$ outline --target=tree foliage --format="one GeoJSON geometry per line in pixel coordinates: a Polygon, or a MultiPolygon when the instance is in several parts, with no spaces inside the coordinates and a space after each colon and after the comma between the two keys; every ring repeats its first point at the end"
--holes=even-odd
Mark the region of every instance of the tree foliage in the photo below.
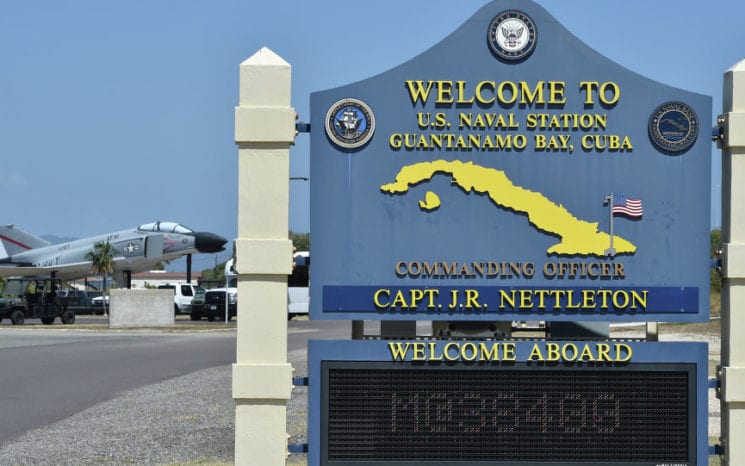
{"type": "MultiPolygon", "coordinates": [[[[720,229],[711,230],[710,241],[710,257],[713,262],[719,259],[719,250],[721,249],[722,239],[722,234],[720,229]]],[[[710,286],[713,291],[721,292],[722,282],[721,274],[719,269],[712,268],[710,272],[710,286]]]]}
{"type": "Polygon", "coordinates": [[[201,274],[201,279],[204,280],[216,280],[214,281],[224,282],[225,279],[224,274],[224,270],[226,262],[220,262],[215,267],[203,270],[201,274]]]}
{"type": "Polygon", "coordinates": [[[289,238],[293,241],[293,246],[296,251],[309,251],[310,237],[310,233],[299,233],[291,231],[289,233],[289,238]]]}
{"type": "Polygon", "coordinates": [[[109,241],[99,241],[93,244],[93,249],[86,254],[85,259],[91,262],[91,267],[93,272],[103,276],[103,298],[102,300],[104,313],[106,313],[106,302],[105,298],[106,294],[107,277],[114,272],[115,268],[114,258],[119,252],[109,241]]]}

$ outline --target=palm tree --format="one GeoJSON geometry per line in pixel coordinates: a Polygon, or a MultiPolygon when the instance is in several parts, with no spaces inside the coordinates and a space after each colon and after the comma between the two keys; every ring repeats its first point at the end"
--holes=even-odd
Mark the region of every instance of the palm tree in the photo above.
{"type": "Polygon", "coordinates": [[[107,314],[106,303],[106,292],[107,276],[114,272],[115,266],[114,257],[120,253],[112,244],[107,241],[99,241],[93,244],[93,249],[86,254],[85,259],[91,261],[92,272],[103,276],[103,285],[102,302],[104,314],[107,314]]]}

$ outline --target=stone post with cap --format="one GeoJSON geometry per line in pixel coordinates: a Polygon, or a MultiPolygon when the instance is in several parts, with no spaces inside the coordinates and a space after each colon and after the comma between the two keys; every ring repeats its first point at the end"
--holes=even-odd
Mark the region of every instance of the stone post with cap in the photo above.
{"type": "Polygon", "coordinates": [[[235,267],[238,278],[237,362],[233,365],[232,393],[236,403],[235,432],[235,465],[285,465],[287,448],[286,409],[292,388],[292,367],[287,361],[287,276],[292,270],[292,242],[288,239],[289,223],[289,149],[295,139],[295,111],[290,105],[291,66],[268,48],[263,48],[240,65],[240,80],[239,105],[235,110],[235,141],[238,147],[238,237],[235,242],[235,267]]]}
{"type": "Polygon", "coordinates": [[[745,178],[745,59],[725,72],[723,94],[723,114],[718,118],[723,137],[721,141],[722,153],[722,242],[723,276],[721,313],[722,317],[722,358],[720,395],[722,407],[722,445],[724,449],[724,465],[745,465],[745,445],[742,441],[745,437],[745,331],[745,312],[745,227],[745,178]]]}

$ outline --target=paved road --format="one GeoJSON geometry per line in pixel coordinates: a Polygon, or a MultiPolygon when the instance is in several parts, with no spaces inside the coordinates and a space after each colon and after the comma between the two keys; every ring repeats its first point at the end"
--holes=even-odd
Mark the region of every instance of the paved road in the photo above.
{"type": "Polygon", "coordinates": [[[235,357],[235,333],[209,334],[196,333],[179,335],[159,334],[123,335],[94,333],[89,334],[61,331],[11,331],[2,331],[0,346],[0,441],[5,442],[29,430],[64,418],[100,402],[115,398],[118,393],[165,380],[204,368],[231,363],[235,357]]]}
{"type": "MultiPolygon", "coordinates": [[[[45,328],[15,328],[3,325],[0,329],[0,437],[0,443],[7,442],[29,430],[53,423],[101,402],[116,398],[119,393],[187,374],[204,368],[232,364],[235,360],[235,330],[173,333],[157,332],[132,332],[82,331],[70,330],[61,325],[45,328]]],[[[294,320],[289,323],[288,351],[303,352],[309,338],[349,338],[350,323],[338,322],[313,322],[306,320],[294,320]]],[[[215,330],[221,325],[213,324],[215,330]]]]}

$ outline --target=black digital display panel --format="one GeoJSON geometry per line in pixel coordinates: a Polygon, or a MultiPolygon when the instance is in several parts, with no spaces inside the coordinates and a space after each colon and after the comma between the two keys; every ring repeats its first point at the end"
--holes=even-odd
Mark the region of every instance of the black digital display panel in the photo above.
{"type": "Polygon", "coordinates": [[[621,367],[562,365],[558,367],[518,364],[497,367],[459,364],[447,365],[429,365],[372,361],[323,361],[321,365],[323,382],[321,401],[321,464],[404,464],[408,465],[499,464],[570,465],[574,464],[651,465],[696,465],[696,364],[632,363],[621,367]]]}

